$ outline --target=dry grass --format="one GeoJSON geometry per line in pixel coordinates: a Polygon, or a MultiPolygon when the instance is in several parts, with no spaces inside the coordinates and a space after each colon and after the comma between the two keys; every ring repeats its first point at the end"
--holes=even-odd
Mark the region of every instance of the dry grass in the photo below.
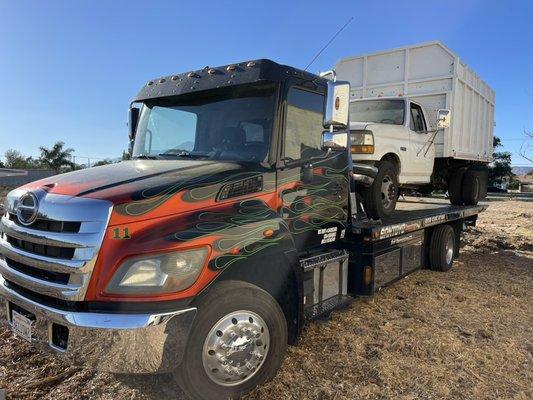
{"type": "MultiPolygon", "coordinates": [[[[421,270],[382,291],[372,299],[355,301],[349,308],[334,312],[329,320],[310,324],[305,329],[298,345],[290,348],[281,370],[274,380],[250,394],[248,399],[494,399],[532,399],[533,323],[533,203],[508,201],[491,203],[489,210],[481,215],[478,227],[466,235],[460,260],[448,274],[421,270]]],[[[64,375],[61,383],[46,383],[27,389],[29,384],[47,376],[60,374],[68,368],[50,356],[41,354],[0,328],[0,387],[7,388],[10,398],[39,399],[174,399],[182,397],[165,385],[170,377],[120,377],[83,370],[64,375]]]]}

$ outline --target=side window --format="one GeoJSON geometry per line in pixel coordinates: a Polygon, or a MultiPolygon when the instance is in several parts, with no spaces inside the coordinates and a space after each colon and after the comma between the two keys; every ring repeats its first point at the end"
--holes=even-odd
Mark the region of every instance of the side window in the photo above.
{"type": "Polygon", "coordinates": [[[324,153],[321,149],[321,138],[323,130],[323,117],[324,95],[293,87],[289,90],[288,97],[288,103],[286,117],[286,125],[285,144],[284,149],[285,153],[285,157],[295,160],[304,159],[318,156],[324,153]]]}
{"type": "Polygon", "coordinates": [[[410,129],[414,131],[420,132],[421,131],[426,131],[426,127],[421,107],[415,104],[411,103],[410,110],[410,129]]]}

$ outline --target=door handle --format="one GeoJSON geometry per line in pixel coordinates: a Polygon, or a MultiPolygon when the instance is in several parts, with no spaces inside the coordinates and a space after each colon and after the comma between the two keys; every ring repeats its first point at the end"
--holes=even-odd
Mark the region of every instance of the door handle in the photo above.
{"type": "Polygon", "coordinates": [[[406,147],[400,147],[401,152],[402,151],[406,151],[406,147]]]}

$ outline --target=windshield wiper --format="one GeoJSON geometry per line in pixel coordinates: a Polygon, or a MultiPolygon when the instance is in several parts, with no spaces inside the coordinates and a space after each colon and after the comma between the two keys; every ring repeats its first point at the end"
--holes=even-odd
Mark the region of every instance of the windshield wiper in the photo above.
{"type": "Polygon", "coordinates": [[[209,157],[209,155],[204,153],[194,153],[186,151],[173,152],[173,150],[162,153],[160,153],[159,156],[168,157],[174,157],[195,158],[204,158],[209,157]]]}
{"type": "Polygon", "coordinates": [[[158,158],[155,156],[144,154],[140,154],[138,155],[133,157],[133,159],[146,159],[155,160],[158,158]]]}

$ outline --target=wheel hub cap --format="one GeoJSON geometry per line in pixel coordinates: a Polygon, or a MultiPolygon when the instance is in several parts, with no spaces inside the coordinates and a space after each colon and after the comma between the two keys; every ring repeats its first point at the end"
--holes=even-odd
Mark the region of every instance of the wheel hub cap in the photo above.
{"type": "Polygon", "coordinates": [[[454,241],[453,237],[451,237],[447,239],[446,244],[446,250],[445,248],[446,254],[446,263],[449,264],[451,263],[453,259],[454,249],[454,241]]]}
{"type": "Polygon", "coordinates": [[[381,195],[383,204],[385,208],[389,207],[391,203],[393,203],[397,196],[397,188],[392,179],[388,175],[383,177],[381,188],[381,195]]]}
{"type": "Polygon", "coordinates": [[[261,317],[251,311],[239,311],[227,315],[218,321],[210,331],[204,344],[202,359],[204,368],[209,378],[219,385],[228,386],[238,385],[251,378],[260,368],[268,353],[270,336],[267,325],[261,317]]]}

